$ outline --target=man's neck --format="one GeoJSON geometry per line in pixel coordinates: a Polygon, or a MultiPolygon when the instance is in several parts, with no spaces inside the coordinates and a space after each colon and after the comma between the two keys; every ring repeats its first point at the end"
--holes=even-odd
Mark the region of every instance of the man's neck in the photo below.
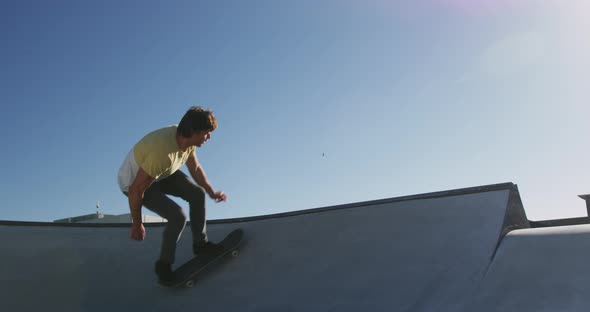
{"type": "Polygon", "coordinates": [[[179,148],[179,150],[183,151],[183,152],[187,150],[187,148],[191,146],[189,139],[181,136],[176,136],[176,141],[179,148]]]}

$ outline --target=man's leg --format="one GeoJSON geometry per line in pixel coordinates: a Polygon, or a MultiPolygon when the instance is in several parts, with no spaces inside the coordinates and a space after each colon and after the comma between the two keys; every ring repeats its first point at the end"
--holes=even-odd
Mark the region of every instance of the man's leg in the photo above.
{"type": "Polygon", "coordinates": [[[152,184],[144,193],[143,206],[156,213],[168,221],[164,230],[160,258],[160,260],[168,263],[173,264],[175,260],[176,245],[186,224],[186,216],[183,211],[182,208],[171,199],[166,196],[162,189],[161,181],[152,184]]]}
{"type": "Polygon", "coordinates": [[[189,203],[190,211],[191,228],[194,244],[199,246],[204,244],[208,241],[207,236],[206,225],[205,190],[190,180],[181,170],[177,171],[169,177],[159,182],[162,191],[167,194],[182,198],[189,203]]]}

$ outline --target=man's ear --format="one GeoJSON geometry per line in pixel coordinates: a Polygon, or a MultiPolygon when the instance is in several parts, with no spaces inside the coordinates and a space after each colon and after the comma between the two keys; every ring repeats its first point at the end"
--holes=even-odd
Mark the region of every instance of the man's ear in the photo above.
{"type": "Polygon", "coordinates": [[[200,136],[202,131],[200,130],[196,130],[191,133],[190,140],[192,141],[196,140],[197,137],[200,136]]]}

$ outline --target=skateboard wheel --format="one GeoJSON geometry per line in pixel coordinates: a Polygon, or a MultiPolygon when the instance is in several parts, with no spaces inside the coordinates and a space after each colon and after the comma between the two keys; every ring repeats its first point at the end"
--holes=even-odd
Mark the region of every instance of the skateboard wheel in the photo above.
{"type": "Polygon", "coordinates": [[[233,257],[237,257],[239,255],[239,251],[236,249],[237,250],[233,250],[231,253],[232,258],[233,257]]]}
{"type": "Polygon", "coordinates": [[[195,284],[193,280],[190,280],[186,282],[185,285],[187,288],[192,288],[194,285],[195,284]]]}

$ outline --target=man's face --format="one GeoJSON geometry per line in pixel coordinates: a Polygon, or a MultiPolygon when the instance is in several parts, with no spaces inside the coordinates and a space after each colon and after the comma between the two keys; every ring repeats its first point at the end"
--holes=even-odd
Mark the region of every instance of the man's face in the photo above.
{"type": "Polygon", "coordinates": [[[197,147],[201,147],[206,141],[210,139],[211,135],[211,131],[197,131],[195,134],[195,144],[197,147]]]}

